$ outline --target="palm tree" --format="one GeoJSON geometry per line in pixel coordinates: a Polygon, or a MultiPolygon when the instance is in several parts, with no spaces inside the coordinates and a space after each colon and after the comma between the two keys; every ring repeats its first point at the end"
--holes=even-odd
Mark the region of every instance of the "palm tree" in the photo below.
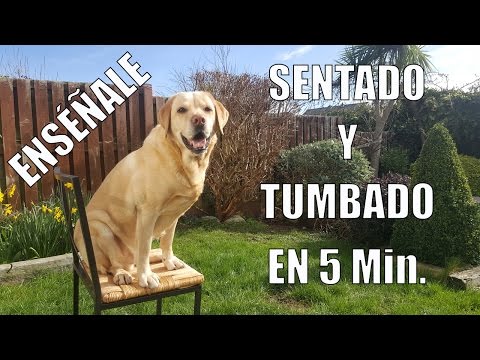
{"type": "MultiPolygon", "coordinates": [[[[374,74],[374,80],[378,85],[378,65],[395,65],[399,70],[401,75],[405,67],[410,64],[416,64],[421,66],[426,72],[432,69],[432,65],[427,54],[422,50],[424,46],[414,45],[355,45],[346,47],[340,55],[338,63],[343,64],[355,65],[355,70],[349,74],[352,80],[356,78],[358,65],[372,65],[372,70],[374,74]]],[[[373,100],[375,128],[371,146],[372,150],[371,163],[375,171],[375,176],[378,176],[379,164],[384,129],[389,116],[395,104],[396,100],[381,100],[377,99],[373,100]]],[[[400,78],[400,86],[403,82],[402,76],[400,78]]]]}

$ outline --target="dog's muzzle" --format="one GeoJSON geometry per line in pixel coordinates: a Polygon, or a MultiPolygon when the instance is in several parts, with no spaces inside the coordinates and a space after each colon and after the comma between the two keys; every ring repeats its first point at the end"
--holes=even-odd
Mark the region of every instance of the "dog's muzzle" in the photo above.
{"type": "Polygon", "coordinates": [[[200,154],[206,151],[208,148],[210,141],[211,136],[207,138],[205,133],[203,131],[199,131],[195,136],[190,139],[188,139],[182,135],[182,139],[185,146],[191,151],[195,154],[200,154]]]}

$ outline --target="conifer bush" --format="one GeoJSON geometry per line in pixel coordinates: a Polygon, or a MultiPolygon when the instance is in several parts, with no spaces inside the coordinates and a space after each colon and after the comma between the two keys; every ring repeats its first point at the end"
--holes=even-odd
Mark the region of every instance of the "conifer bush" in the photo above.
{"type": "Polygon", "coordinates": [[[474,203],[465,173],[460,162],[456,146],[448,130],[442,124],[436,124],[429,132],[419,157],[412,168],[412,177],[411,188],[419,183],[429,183],[432,187],[434,196],[433,203],[433,215],[428,219],[423,220],[415,218],[411,213],[406,219],[400,219],[395,222],[391,244],[396,253],[403,254],[413,254],[421,261],[436,265],[443,266],[452,258],[456,258],[465,263],[472,264],[480,264],[480,212],[478,206],[474,203]]]}
{"type": "Polygon", "coordinates": [[[466,175],[473,195],[476,196],[480,196],[480,159],[470,156],[464,155],[460,155],[460,159],[461,163],[466,175]]]}

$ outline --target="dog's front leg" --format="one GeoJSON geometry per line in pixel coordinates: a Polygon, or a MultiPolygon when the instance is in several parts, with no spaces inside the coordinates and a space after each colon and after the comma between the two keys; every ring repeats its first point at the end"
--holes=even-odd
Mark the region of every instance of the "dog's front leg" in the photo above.
{"type": "Polygon", "coordinates": [[[185,266],[183,262],[173,255],[172,245],[175,231],[178,219],[177,219],[165,230],[165,234],[161,237],[160,242],[160,247],[162,250],[162,255],[163,261],[168,270],[178,269],[185,266]]]}
{"type": "Polygon", "coordinates": [[[156,217],[152,214],[155,212],[140,208],[137,211],[136,231],[137,249],[137,254],[136,258],[138,279],[140,287],[156,288],[160,284],[158,276],[153,272],[151,270],[149,259],[149,254],[151,249],[152,235],[155,224],[156,217]]]}

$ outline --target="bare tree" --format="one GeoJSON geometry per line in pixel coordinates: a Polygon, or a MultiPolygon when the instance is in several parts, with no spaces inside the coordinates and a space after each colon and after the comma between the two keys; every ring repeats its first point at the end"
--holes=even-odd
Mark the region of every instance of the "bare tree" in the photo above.
{"type": "Polygon", "coordinates": [[[460,87],[460,90],[468,91],[473,92],[478,92],[480,89],[480,77],[476,74],[475,73],[476,79],[467,83],[460,87]]]}
{"type": "Polygon", "coordinates": [[[0,55],[0,76],[23,79],[45,79],[45,67],[46,69],[45,60],[41,65],[38,70],[35,68],[32,70],[29,60],[17,47],[17,49],[13,48],[11,53],[4,52],[4,53],[0,55]]]}
{"type": "Polygon", "coordinates": [[[448,90],[449,88],[449,75],[445,73],[435,72],[432,72],[428,73],[425,80],[426,80],[426,85],[437,89],[438,90],[448,90]]]}

